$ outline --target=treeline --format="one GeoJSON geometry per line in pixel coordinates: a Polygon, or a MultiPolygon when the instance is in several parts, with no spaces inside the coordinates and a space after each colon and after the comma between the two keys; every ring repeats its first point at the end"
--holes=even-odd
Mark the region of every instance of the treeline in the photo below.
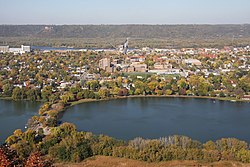
{"type": "Polygon", "coordinates": [[[118,38],[130,37],[135,38],[171,38],[195,38],[193,37],[204,38],[231,37],[234,35],[236,38],[240,35],[245,37],[249,37],[250,33],[250,27],[249,23],[244,25],[0,25],[0,36],[5,37],[31,36],[51,37],[62,38],[75,38],[73,37],[82,38],[105,38],[107,37],[118,38]]]}
{"type": "Polygon", "coordinates": [[[52,164],[52,162],[79,162],[89,157],[96,155],[101,155],[127,158],[144,161],[153,162],[176,160],[200,160],[208,162],[212,162],[224,160],[239,161],[249,163],[250,161],[250,153],[249,146],[246,142],[231,138],[225,138],[215,141],[209,141],[203,144],[197,141],[184,136],[171,136],[158,139],[148,139],[136,138],[128,142],[115,139],[114,138],[102,135],[94,135],[88,132],[77,132],[75,125],[68,123],[64,123],[59,126],[52,128],[49,135],[44,135],[41,131],[40,133],[30,130],[23,132],[16,130],[13,135],[9,137],[6,141],[7,146],[1,146],[0,151],[0,165],[19,163],[20,166],[24,165],[28,161],[33,161],[34,164],[39,159],[40,164],[47,164],[42,166],[48,166],[52,164]]]}
{"type": "Polygon", "coordinates": [[[160,96],[169,95],[176,95],[199,96],[219,97],[223,98],[226,97],[240,99],[246,94],[250,91],[250,76],[249,78],[250,73],[245,74],[247,75],[241,77],[236,81],[237,85],[236,87],[233,87],[230,81],[230,77],[226,78],[225,76],[215,76],[211,75],[207,79],[202,76],[192,75],[188,80],[183,77],[178,77],[174,78],[170,77],[164,79],[161,77],[157,77],[153,75],[140,79],[135,78],[131,77],[130,79],[124,79],[120,76],[118,76],[116,81],[106,81],[101,83],[97,80],[88,81],[82,84],[79,83],[74,86],[64,88],[61,92],[56,89],[56,84],[55,86],[47,85],[49,86],[44,86],[42,90],[40,88],[18,87],[14,87],[12,84],[8,83],[2,86],[3,91],[0,96],[4,97],[5,96],[10,97],[14,100],[25,100],[50,102],[53,103],[59,100],[65,104],[75,101],[83,99],[97,99],[95,100],[111,98],[119,96],[148,95],[156,95],[160,96]],[[223,82],[224,90],[221,89],[221,84],[223,82]],[[130,87],[129,89],[123,86],[125,84],[130,87]]]}

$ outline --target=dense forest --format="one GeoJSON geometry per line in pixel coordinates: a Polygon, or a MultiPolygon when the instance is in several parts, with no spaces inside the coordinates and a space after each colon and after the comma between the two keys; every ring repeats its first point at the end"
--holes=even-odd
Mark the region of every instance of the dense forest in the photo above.
{"type": "Polygon", "coordinates": [[[179,47],[209,47],[231,45],[247,45],[250,38],[250,24],[245,24],[243,25],[0,25],[0,44],[17,45],[23,44],[36,45],[63,46],[86,47],[111,47],[110,43],[117,45],[122,43],[124,39],[128,37],[131,39],[130,46],[133,47],[158,47],[162,48],[179,47]]]}
{"type": "Polygon", "coordinates": [[[240,37],[238,36],[250,37],[250,24],[244,25],[48,25],[0,25],[0,36],[5,37],[18,37],[22,36],[45,37],[50,37],[59,38],[63,37],[67,38],[71,38],[75,37],[80,38],[107,38],[105,37],[114,38],[122,38],[126,37],[137,38],[188,38],[196,37],[201,38],[233,37],[231,36],[240,37]]]}
{"type": "Polygon", "coordinates": [[[249,146],[246,142],[231,138],[225,138],[215,141],[209,141],[203,144],[197,141],[184,136],[171,136],[158,139],[149,140],[149,139],[136,138],[127,142],[102,135],[98,136],[88,132],[77,132],[75,125],[68,123],[64,123],[57,127],[54,127],[50,134],[50,135],[45,136],[40,128],[39,134],[32,130],[24,132],[20,130],[16,130],[13,135],[6,140],[7,144],[0,147],[0,166],[13,166],[17,165],[24,166],[39,166],[43,167],[47,166],[51,166],[53,162],[79,162],[89,157],[97,155],[101,155],[119,157],[151,162],[167,161],[172,160],[198,160],[206,162],[212,162],[226,160],[240,161],[246,163],[250,163],[249,154],[250,156],[249,146]]]}

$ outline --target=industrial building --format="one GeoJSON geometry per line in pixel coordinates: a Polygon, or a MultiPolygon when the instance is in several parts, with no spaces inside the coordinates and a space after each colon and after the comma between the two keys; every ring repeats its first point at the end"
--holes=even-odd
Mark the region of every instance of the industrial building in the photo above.
{"type": "Polygon", "coordinates": [[[22,54],[28,52],[32,51],[31,50],[31,47],[29,46],[21,45],[21,48],[11,48],[8,46],[0,46],[0,53],[4,53],[8,52],[16,54],[22,54]]]}

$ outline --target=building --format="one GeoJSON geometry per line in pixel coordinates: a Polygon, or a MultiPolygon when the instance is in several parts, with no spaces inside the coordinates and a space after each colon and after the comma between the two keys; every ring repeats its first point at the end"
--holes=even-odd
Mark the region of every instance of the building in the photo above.
{"type": "Polygon", "coordinates": [[[21,45],[21,50],[24,52],[30,52],[31,51],[31,47],[29,46],[27,46],[21,45]]]}
{"type": "Polygon", "coordinates": [[[195,59],[185,59],[181,62],[184,64],[189,65],[201,66],[201,62],[199,60],[195,59]]]}
{"type": "Polygon", "coordinates": [[[22,54],[28,52],[32,51],[31,50],[31,48],[32,47],[28,46],[21,45],[21,48],[9,48],[9,46],[0,46],[0,52],[4,53],[9,52],[16,54],[22,54]]]}
{"type": "Polygon", "coordinates": [[[250,100],[250,95],[244,95],[242,98],[242,100],[250,100]]]}
{"type": "Polygon", "coordinates": [[[110,58],[104,58],[100,60],[99,61],[99,68],[105,70],[106,70],[107,67],[110,67],[110,58]]]}
{"type": "Polygon", "coordinates": [[[0,53],[4,53],[9,52],[9,46],[0,46],[0,53]]]}
{"type": "Polygon", "coordinates": [[[172,64],[164,63],[155,63],[154,65],[154,69],[172,69],[172,64]]]}
{"type": "Polygon", "coordinates": [[[147,72],[147,65],[143,63],[142,64],[138,63],[136,64],[132,64],[133,67],[134,65],[135,71],[136,72],[147,72]]]}

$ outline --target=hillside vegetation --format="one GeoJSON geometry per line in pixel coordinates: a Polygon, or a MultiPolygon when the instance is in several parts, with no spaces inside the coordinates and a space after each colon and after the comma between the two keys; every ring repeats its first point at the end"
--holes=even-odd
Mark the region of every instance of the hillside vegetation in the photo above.
{"type": "Polygon", "coordinates": [[[239,37],[241,36],[248,37],[250,36],[250,25],[246,24],[247,25],[53,25],[49,26],[43,25],[0,25],[0,36],[5,37],[21,37],[28,36],[38,37],[61,38],[61,37],[70,38],[122,38],[126,37],[137,38],[194,38],[192,37],[201,38],[207,38],[228,37],[232,38],[232,36],[239,37]]]}
{"type": "Polygon", "coordinates": [[[243,25],[0,25],[0,44],[19,45],[23,43],[33,45],[67,46],[82,47],[111,47],[110,43],[116,45],[121,44],[128,36],[130,39],[130,47],[143,47],[147,46],[152,47],[193,47],[208,46],[213,47],[213,46],[236,45],[247,45],[250,38],[250,24],[245,24],[243,25]]]}

